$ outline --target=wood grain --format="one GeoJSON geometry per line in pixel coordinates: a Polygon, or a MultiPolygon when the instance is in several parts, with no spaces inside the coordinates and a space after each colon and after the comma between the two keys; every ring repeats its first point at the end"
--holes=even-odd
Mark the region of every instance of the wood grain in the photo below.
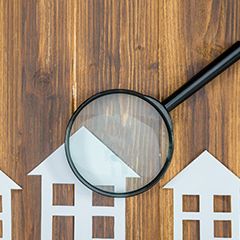
{"type": "Polygon", "coordinates": [[[74,206],[75,204],[75,188],[74,184],[53,184],[53,200],[52,205],[69,206],[74,206]]]}
{"type": "MultiPolygon", "coordinates": [[[[160,215],[163,221],[159,227],[161,230],[160,239],[173,239],[172,214],[173,209],[172,202],[172,190],[163,190],[162,187],[201,153],[206,149],[238,176],[240,176],[239,167],[239,152],[238,147],[240,143],[240,138],[239,131],[236,130],[240,120],[239,101],[239,63],[239,61],[170,113],[173,121],[175,144],[173,159],[169,169],[159,185],[160,203],[160,215]]],[[[237,40],[240,39],[240,33],[239,29],[240,19],[239,11],[240,7],[238,1],[192,1],[161,1],[161,5],[159,15],[161,16],[160,23],[160,74],[160,78],[162,93],[162,97],[160,100],[164,99],[189,79],[237,40]]]]}
{"type": "Polygon", "coordinates": [[[3,236],[3,228],[2,221],[0,221],[0,238],[4,237],[3,236]]]}
{"type": "MultiPolygon", "coordinates": [[[[94,192],[92,194],[92,206],[103,206],[114,207],[114,198],[108,197],[101,195],[98,194],[94,192]]],[[[112,191],[113,191],[114,187],[108,186],[103,190],[112,191]]]]}
{"type": "MultiPolygon", "coordinates": [[[[101,0],[72,0],[68,1],[58,0],[0,0],[0,169],[20,185],[23,191],[12,191],[13,240],[40,240],[41,186],[40,177],[26,175],[63,143],[67,123],[73,111],[85,100],[93,94],[103,90],[118,88],[135,90],[156,98],[162,101],[212,60],[240,38],[240,5],[238,0],[207,1],[203,0],[125,0],[121,1],[101,0]]],[[[240,65],[239,61],[186,101],[171,112],[174,127],[175,147],[171,166],[161,181],[146,193],[126,200],[126,240],[144,240],[148,239],[173,240],[173,196],[171,190],[163,190],[163,186],[202,152],[206,149],[229,168],[235,174],[240,177],[240,102],[240,65]]],[[[72,228],[61,228],[66,220],[59,218],[56,225],[57,240],[66,235],[65,240],[72,239],[72,228]]],[[[223,223],[220,230],[227,231],[223,223]]]]}
{"type": "MultiPolygon", "coordinates": [[[[24,150],[22,134],[23,135],[22,121],[23,113],[21,102],[22,98],[21,88],[22,88],[22,18],[22,10],[21,1],[7,1],[1,0],[0,3],[0,140],[0,169],[9,176],[21,186],[25,177],[24,175],[23,152],[24,150]]],[[[13,226],[12,230],[13,234],[13,239],[24,239],[24,214],[22,197],[22,193],[19,191],[12,191],[12,215],[17,216],[12,219],[13,226]]]]}
{"type": "Polygon", "coordinates": [[[92,218],[92,237],[95,238],[101,239],[102,238],[114,239],[114,217],[99,216],[95,216],[93,217],[92,218]]]}
{"type": "Polygon", "coordinates": [[[214,196],[214,212],[230,212],[232,211],[231,200],[231,196],[214,196]]]}
{"type": "Polygon", "coordinates": [[[200,202],[199,195],[183,195],[182,198],[183,205],[182,206],[182,211],[185,212],[199,212],[200,208],[200,202]]]}
{"type": "Polygon", "coordinates": [[[214,237],[219,238],[231,238],[232,236],[232,230],[231,221],[214,221],[214,237]]]}
{"type": "Polygon", "coordinates": [[[53,216],[53,235],[52,240],[66,240],[64,239],[70,240],[74,240],[74,217],[72,216],[53,216]]]}
{"type": "Polygon", "coordinates": [[[0,196],[0,213],[2,213],[2,196],[0,196]]]}
{"type": "Polygon", "coordinates": [[[197,220],[183,220],[183,222],[178,224],[183,224],[183,240],[200,240],[200,222],[197,220]]]}

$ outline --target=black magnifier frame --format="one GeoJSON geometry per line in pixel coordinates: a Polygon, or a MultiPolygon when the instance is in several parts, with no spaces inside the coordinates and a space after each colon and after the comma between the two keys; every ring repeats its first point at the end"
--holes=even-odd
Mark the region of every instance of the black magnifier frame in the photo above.
{"type": "Polygon", "coordinates": [[[208,65],[185,84],[161,103],[154,98],[142,94],[134,91],[123,89],[116,89],[104,91],[96,94],[91,97],[81,104],[78,108],[73,114],[69,122],[66,130],[65,143],[65,149],[67,160],[73,172],[78,179],[87,187],[93,191],[104,196],[122,198],[134,196],[142,193],[146,191],[152,187],[162,178],[170,164],[172,158],[173,152],[174,141],[173,140],[173,129],[171,117],[169,112],[205,85],[235,62],[240,59],[240,41],[238,41],[228,49],[217,58],[213,62],[208,65]],[[75,120],[78,115],[88,104],[101,97],[113,94],[125,94],[134,96],[143,100],[155,108],[163,120],[166,126],[169,138],[169,143],[168,154],[165,162],[162,168],[155,178],[145,185],[144,186],[132,191],[119,193],[117,192],[109,192],[99,188],[93,185],[82,176],[77,169],[72,159],[70,151],[69,142],[72,127],[75,120]]]}
{"type": "Polygon", "coordinates": [[[162,177],[165,173],[167,169],[170,164],[173,153],[173,130],[171,118],[168,112],[163,105],[159,103],[156,99],[153,98],[134,91],[122,89],[112,89],[114,90],[109,90],[98,93],[94,95],[81,104],[72,116],[68,124],[66,132],[65,145],[65,150],[68,162],[72,170],[77,178],[86,186],[96,193],[104,195],[110,197],[118,197],[120,198],[134,196],[142,193],[146,191],[156,184],[162,177]],[[155,178],[150,182],[144,186],[136,190],[131,191],[123,193],[119,193],[109,192],[103,190],[96,187],[87,181],[79,172],[76,168],[71,156],[69,144],[69,140],[72,127],[75,120],[79,113],[90,103],[99,98],[108,95],[112,94],[125,94],[134,96],[140,98],[148,103],[157,110],[166,125],[169,138],[169,145],[168,154],[164,165],[161,170],[155,178]]]}

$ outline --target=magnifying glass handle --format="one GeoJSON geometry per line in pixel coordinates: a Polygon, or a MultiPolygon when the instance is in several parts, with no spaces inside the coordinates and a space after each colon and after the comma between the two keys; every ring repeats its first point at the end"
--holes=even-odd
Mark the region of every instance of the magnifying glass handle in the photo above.
{"type": "Polygon", "coordinates": [[[212,62],[203,69],[175,92],[162,102],[162,103],[166,108],[169,112],[185,100],[192,95],[206,84],[209,82],[235,62],[240,59],[240,41],[238,41],[228,49],[212,62]]]}

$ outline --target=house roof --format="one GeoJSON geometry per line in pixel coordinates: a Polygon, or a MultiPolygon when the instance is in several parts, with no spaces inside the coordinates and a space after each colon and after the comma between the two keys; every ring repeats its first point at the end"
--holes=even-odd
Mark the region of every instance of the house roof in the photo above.
{"type": "Polygon", "coordinates": [[[235,191],[236,189],[240,189],[240,179],[221,163],[213,156],[206,150],[199,156],[176,176],[168,183],[163,188],[169,188],[178,189],[179,191],[193,193],[193,192],[204,191],[207,189],[209,189],[217,194],[218,193],[235,191]]]}
{"type": "Polygon", "coordinates": [[[23,189],[18,185],[10,178],[4,173],[0,170],[0,182],[1,182],[0,186],[0,190],[5,189],[3,190],[8,189],[14,189],[18,190],[23,189]]]}
{"type": "MultiPolygon", "coordinates": [[[[76,163],[76,167],[80,169],[81,174],[88,179],[89,179],[89,175],[103,177],[110,177],[114,178],[119,177],[124,178],[129,177],[133,178],[137,178],[140,176],[135,172],[117,156],[97,138],[88,130],[84,127],[81,127],[76,133],[72,135],[70,140],[72,144],[73,148],[71,152],[73,159],[79,159],[79,162],[76,163]],[[89,169],[91,169],[91,173],[89,173],[89,169]]],[[[65,155],[64,144],[63,144],[37,167],[28,174],[31,175],[47,175],[52,180],[68,182],[75,182],[76,179],[70,168],[65,155]]],[[[97,184],[98,178],[92,180],[91,184],[97,184]]]]}

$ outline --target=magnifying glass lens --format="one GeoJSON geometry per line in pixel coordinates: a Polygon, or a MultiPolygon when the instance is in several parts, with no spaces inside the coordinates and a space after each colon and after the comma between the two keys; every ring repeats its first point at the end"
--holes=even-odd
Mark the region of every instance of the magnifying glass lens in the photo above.
{"type": "Polygon", "coordinates": [[[226,69],[240,59],[240,41],[238,41],[176,91],[161,103],[152,98],[133,91],[120,89],[114,89],[99,93],[86,100],[76,111],[73,115],[67,127],[65,143],[66,156],[70,166],[76,176],[81,182],[94,191],[110,197],[129,197],[144,192],[154,185],[164,174],[171,161],[173,150],[173,136],[171,119],[169,112],[226,69]]]}
{"type": "Polygon", "coordinates": [[[158,110],[152,104],[140,97],[128,94],[118,93],[112,94],[104,95],[93,100],[83,107],[74,120],[71,128],[69,140],[69,151],[72,164],[75,170],[75,174],[80,175],[82,179],[96,188],[111,193],[128,193],[142,188],[154,180],[162,169],[168,156],[169,146],[169,133],[165,122],[158,110]]]}

